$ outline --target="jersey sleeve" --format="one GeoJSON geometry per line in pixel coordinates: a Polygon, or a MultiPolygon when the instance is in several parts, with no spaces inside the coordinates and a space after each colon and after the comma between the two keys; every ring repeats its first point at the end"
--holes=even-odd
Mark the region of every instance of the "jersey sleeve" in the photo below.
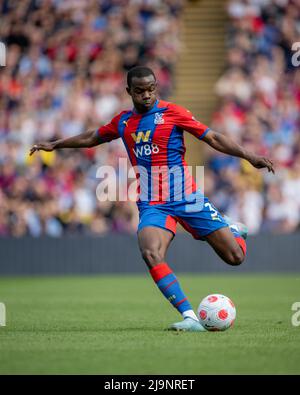
{"type": "Polygon", "coordinates": [[[209,132],[210,128],[196,119],[191,112],[183,107],[176,105],[172,105],[173,114],[174,118],[174,123],[179,127],[190,133],[199,139],[203,139],[204,136],[209,132]]]}
{"type": "Polygon", "coordinates": [[[110,142],[111,141],[116,139],[120,137],[118,126],[120,121],[121,115],[122,117],[123,112],[113,118],[109,123],[98,128],[97,132],[100,143],[110,142]]]}

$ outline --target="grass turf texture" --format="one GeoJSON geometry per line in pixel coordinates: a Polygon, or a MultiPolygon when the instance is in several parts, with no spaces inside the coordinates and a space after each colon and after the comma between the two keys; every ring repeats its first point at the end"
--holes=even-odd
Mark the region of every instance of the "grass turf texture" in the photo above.
{"type": "Polygon", "coordinates": [[[222,293],[232,298],[237,308],[237,318],[234,328],[225,332],[195,333],[178,333],[163,331],[170,323],[180,320],[180,316],[161,295],[148,276],[117,276],[37,278],[0,278],[0,301],[5,303],[7,311],[7,326],[0,328],[0,374],[232,374],[300,374],[300,327],[293,327],[291,323],[292,312],[291,307],[295,301],[300,301],[300,275],[259,275],[227,276],[177,275],[195,309],[202,298],[211,293],[222,293]]]}

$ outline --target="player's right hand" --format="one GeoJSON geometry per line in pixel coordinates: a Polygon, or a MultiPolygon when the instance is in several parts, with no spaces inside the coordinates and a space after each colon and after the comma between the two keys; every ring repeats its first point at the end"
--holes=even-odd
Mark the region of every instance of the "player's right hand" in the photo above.
{"type": "Polygon", "coordinates": [[[51,152],[49,151],[53,151],[54,147],[54,142],[45,142],[41,143],[38,143],[34,145],[33,146],[30,150],[30,156],[34,154],[34,152],[41,150],[51,152]]]}

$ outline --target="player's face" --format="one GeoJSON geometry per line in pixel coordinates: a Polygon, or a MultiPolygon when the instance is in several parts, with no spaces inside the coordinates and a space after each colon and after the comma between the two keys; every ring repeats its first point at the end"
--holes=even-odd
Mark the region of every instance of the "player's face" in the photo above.
{"type": "Polygon", "coordinates": [[[157,83],[153,75],[150,75],[146,77],[133,77],[131,84],[131,88],[127,87],[127,92],[132,98],[133,103],[136,109],[139,113],[143,113],[149,111],[153,106],[157,98],[157,83]]]}

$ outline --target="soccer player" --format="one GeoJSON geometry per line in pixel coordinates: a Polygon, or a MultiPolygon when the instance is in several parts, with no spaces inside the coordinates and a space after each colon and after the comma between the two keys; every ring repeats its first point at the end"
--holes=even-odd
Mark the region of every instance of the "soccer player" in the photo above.
{"type": "Polygon", "coordinates": [[[57,149],[91,147],[117,139],[122,138],[132,165],[138,169],[139,189],[140,197],[137,202],[140,218],[138,229],[138,240],[140,251],[154,281],[163,294],[182,316],[183,320],[172,324],[168,329],[180,331],[205,331],[195,313],[171,268],[165,260],[167,250],[175,235],[177,221],[195,238],[207,241],[221,258],[229,265],[240,265],[246,256],[246,244],[247,228],[240,223],[234,224],[227,218],[222,217],[218,211],[200,191],[188,170],[185,160],[184,131],[191,133],[195,138],[203,141],[220,152],[245,159],[258,169],[265,168],[274,173],[273,164],[269,159],[247,151],[228,137],[214,131],[194,118],[188,110],[175,104],[157,99],[157,79],[150,68],[138,66],[130,70],[127,75],[127,91],[133,101],[133,110],[123,111],[112,119],[108,124],[70,138],[35,144],[30,151],[30,155],[39,150],[50,151],[57,149]]]}

